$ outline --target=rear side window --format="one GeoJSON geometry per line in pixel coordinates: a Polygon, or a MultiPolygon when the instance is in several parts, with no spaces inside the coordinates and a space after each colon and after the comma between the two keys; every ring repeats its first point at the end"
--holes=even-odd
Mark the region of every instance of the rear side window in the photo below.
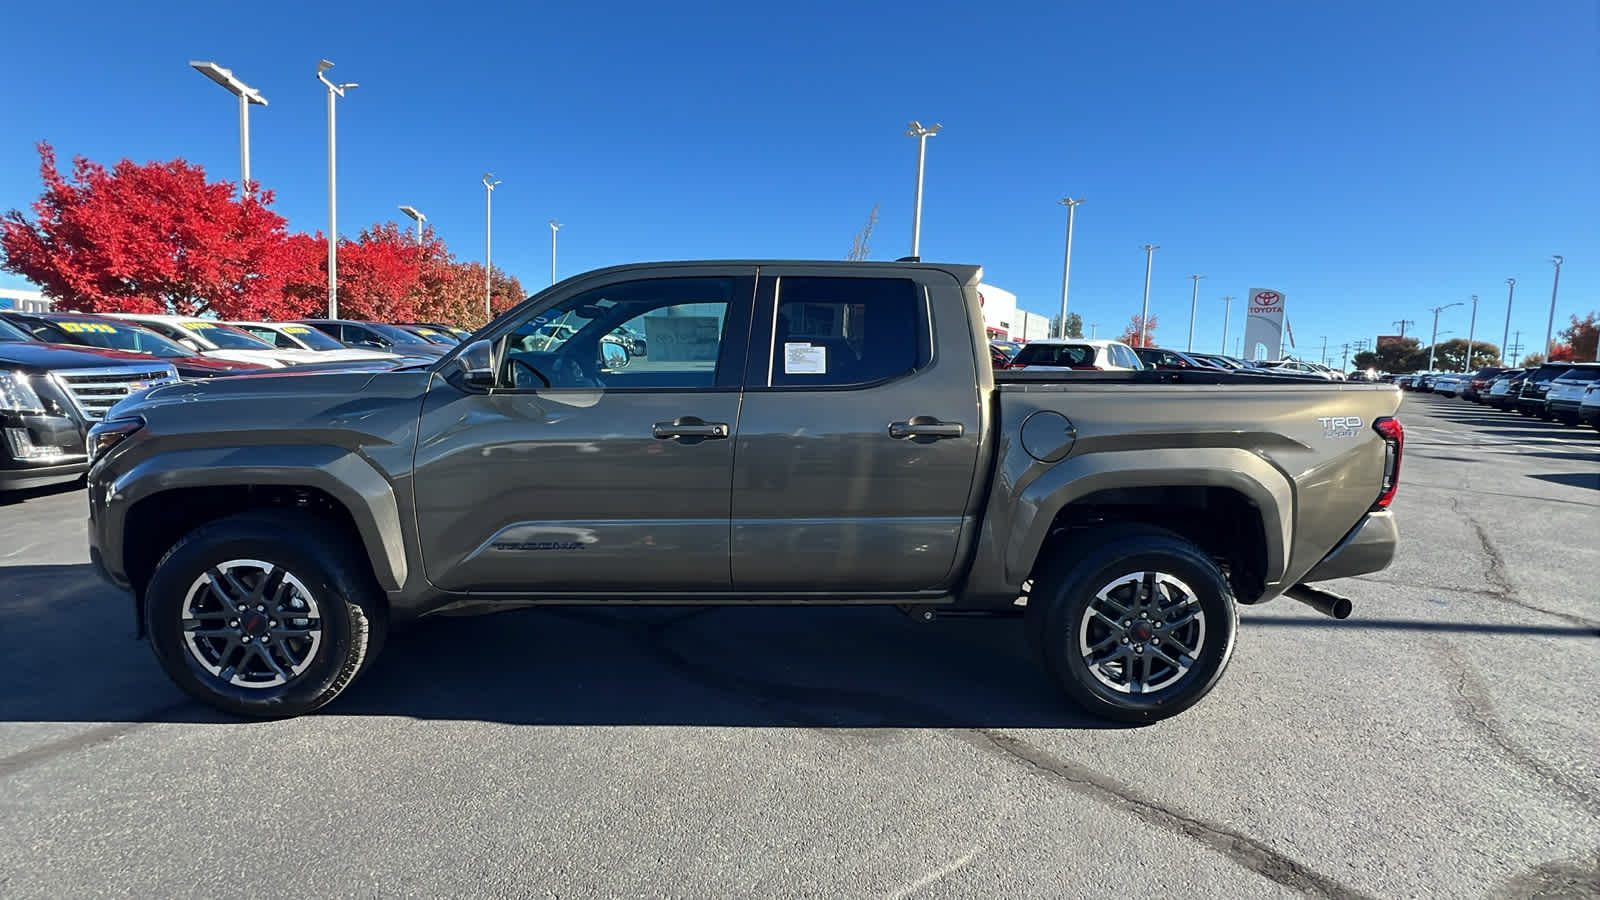
{"type": "Polygon", "coordinates": [[[1013,360],[1014,364],[1021,365],[1063,367],[1090,366],[1096,365],[1094,347],[1087,345],[1063,345],[1030,343],[1024,346],[1013,360]]]}
{"type": "Polygon", "coordinates": [[[1585,367],[1570,370],[1560,377],[1565,381],[1574,382],[1583,382],[1600,380],[1600,367],[1585,367]]]}
{"type": "Polygon", "coordinates": [[[917,285],[909,279],[873,278],[789,277],[779,279],[770,381],[771,385],[851,386],[871,384],[911,372],[919,365],[917,285]]]}

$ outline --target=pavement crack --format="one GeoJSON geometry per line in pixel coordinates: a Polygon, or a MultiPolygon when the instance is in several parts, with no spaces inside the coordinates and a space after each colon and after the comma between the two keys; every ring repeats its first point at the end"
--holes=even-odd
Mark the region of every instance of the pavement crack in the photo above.
{"type": "Polygon", "coordinates": [[[1489,592],[1474,592],[1544,615],[1560,619],[1589,629],[1600,630],[1600,622],[1586,617],[1540,606],[1520,599],[1508,575],[1504,557],[1493,543],[1486,527],[1470,513],[1461,508],[1458,498],[1451,497],[1449,501],[1451,508],[1465,520],[1473,531],[1481,551],[1487,560],[1488,567],[1484,577],[1491,587],[1489,592]]]}
{"type": "Polygon", "coordinates": [[[1146,823],[1194,841],[1226,857],[1233,862],[1279,884],[1308,895],[1347,900],[1368,896],[1304,865],[1228,826],[1179,812],[1159,802],[1136,794],[1134,789],[1089,768],[1059,758],[1015,736],[992,729],[969,729],[979,749],[990,749],[1066,786],[1082,796],[1124,811],[1146,823]]]}
{"type": "Polygon", "coordinates": [[[1533,776],[1559,788],[1593,815],[1600,816],[1600,796],[1589,781],[1571,775],[1552,764],[1538,757],[1510,737],[1494,715],[1493,704],[1483,680],[1471,666],[1456,657],[1456,649],[1447,641],[1432,642],[1437,660],[1449,679],[1452,702],[1462,719],[1509,762],[1533,776]]]}

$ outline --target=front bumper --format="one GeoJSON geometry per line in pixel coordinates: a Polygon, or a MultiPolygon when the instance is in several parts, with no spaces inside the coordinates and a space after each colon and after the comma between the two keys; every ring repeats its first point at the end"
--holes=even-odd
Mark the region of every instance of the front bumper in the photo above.
{"type": "Polygon", "coordinates": [[[16,490],[69,481],[83,474],[87,468],[83,428],[74,420],[65,416],[6,413],[0,416],[0,426],[7,432],[0,436],[0,490],[16,490]],[[42,457],[18,456],[28,452],[30,448],[56,448],[65,452],[42,457]]]}
{"type": "Polygon", "coordinates": [[[1368,513],[1360,523],[1309,572],[1298,581],[1313,582],[1354,576],[1380,571],[1392,562],[1398,546],[1398,528],[1392,513],[1388,509],[1368,513]]]}

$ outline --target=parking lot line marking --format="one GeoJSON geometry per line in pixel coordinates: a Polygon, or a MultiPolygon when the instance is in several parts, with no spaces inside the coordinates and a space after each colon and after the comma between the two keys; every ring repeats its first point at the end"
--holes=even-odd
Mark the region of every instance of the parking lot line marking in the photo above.
{"type": "Polygon", "coordinates": [[[968,865],[976,855],[977,850],[975,849],[950,863],[923,876],[906,886],[889,894],[890,900],[902,900],[951,875],[968,865]]]}

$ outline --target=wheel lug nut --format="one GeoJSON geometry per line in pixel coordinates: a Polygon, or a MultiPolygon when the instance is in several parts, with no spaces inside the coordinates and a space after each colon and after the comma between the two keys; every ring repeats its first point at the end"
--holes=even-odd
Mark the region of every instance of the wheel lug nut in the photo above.
{"type": "Polygon", "coordinates": [[[265,612],[266,608],[264,605],[257,605],[256,610],[259,612],[265,612]]]}
{"type": "Polygon", "coordinates": [[[251,636],[247,634],[241,637],[241,643],[249,643],[251,640],[251,636]]]}
{"type": "Polygon", "coordinates": [[[1121,640],[1122,645],[1131,643],[1128,637],[1124,636],[1121,640]]]}
{"type": "Polygon", "coordinates": [[[239,626],[239,622],[236,618],[228,621],[228,627],[235,627],[235,628],[239,626]]]}
{"type": "Polygon", "coordinates": [[[276,629],[275,628],[279,627],[279,623],[274,620],[271,621],[269,621],[269,627],[276,629]]]}
{"type": "Polygon", "coordinates": [[[1124,628],[1131,627],[1133,623],[1129,620],[1122,623],[1124,628]]]}

